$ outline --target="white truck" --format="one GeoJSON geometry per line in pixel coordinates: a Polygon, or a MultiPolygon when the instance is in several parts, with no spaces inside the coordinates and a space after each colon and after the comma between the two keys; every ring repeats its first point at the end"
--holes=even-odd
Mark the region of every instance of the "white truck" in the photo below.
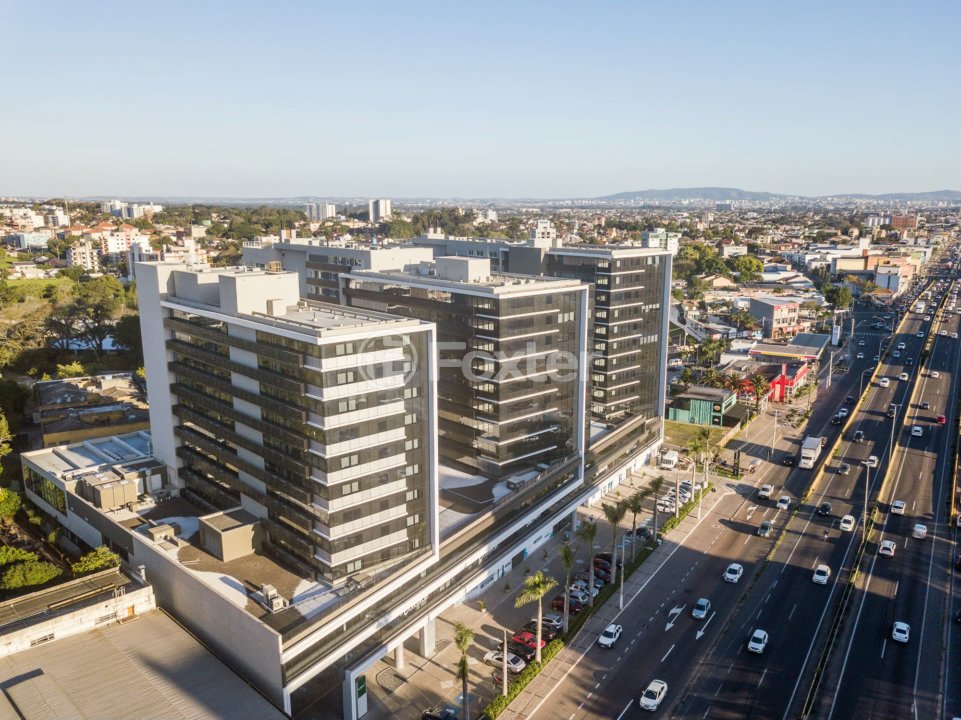
{"type": "Polygon", "coordinates": [[[925,313],[926,303],[922,301],[918,301],[916,304],[916,313],[921,314],[925,313]]]}
{"type": "Polygon", "coordinates": [[[818,437],[810,436],[803,441],[801,448],[799,466],[805,469],[812,469],[821,452],[822,446],[822,438],[818,437]]]}

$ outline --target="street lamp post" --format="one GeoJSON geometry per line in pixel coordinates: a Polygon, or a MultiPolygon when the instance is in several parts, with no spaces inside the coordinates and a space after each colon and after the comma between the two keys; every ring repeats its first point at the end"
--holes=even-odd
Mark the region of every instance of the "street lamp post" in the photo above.
{"type": "Polygon", "coordinates": [[[865,497],[864,514],[863,518],[862,541],[863,544],[866,548],[867,538],[868,507],[869,499],[869,494],[870,484],[869,480],[870,472],[870,465],[865,465],[866,470],[865,497]]]}
{"type": "Polygon", "coordinates": [[[865,375],[875,370],[877,366],[873,367],[862,372],[860,379],[859,386],[859,400],[863,392],[863,380],[865,375]]]}

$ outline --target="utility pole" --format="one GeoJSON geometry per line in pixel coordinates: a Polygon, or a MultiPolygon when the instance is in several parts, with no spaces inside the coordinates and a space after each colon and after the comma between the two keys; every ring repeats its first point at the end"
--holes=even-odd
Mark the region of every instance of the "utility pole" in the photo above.
{"type": "Polygon", "coordinates": [[[870,472],[870,465],[865,465],[866,471],[865,496],[864,515],[862,535],[862,543],[866,547],[867,539],[868,505],[870,484],[869,480],[870,472]]]}
{"type": "Polygon", "coordinates": [[[773,450],[776,440],[776,436],[778,424],[778,411],[779,410],[775,409],[775,417],[774,428],[772,433],[772,437],[768,455],[768,461],[770,462],[773,454],[773,450]]]}
{"type": "MultiPolygon", "coordinates": [[[[624,593],[625,575],[624,577],[625,565],[624,551],[627,542],[621,541],[621,578],[619,594],[619,610],[623,610],[624,593]]],[[[615,572],[616,570],[616,547],[615,549],[615,572]]]]}

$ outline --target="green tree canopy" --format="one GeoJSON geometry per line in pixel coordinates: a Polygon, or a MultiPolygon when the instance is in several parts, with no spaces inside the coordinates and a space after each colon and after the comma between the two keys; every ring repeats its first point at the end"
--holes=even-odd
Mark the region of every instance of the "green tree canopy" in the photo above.
{"type": "Polygon", "coordinates": [[[54,579],[62,574],[62,570],[49,562],[41,561],[27,561],[14,564],[4,571],[0,580],[0,589],[9,590],[42,585],[54,579]]]}
{"type": "Polygon", "coordinates": [[[57,374],[59,379],[63,379],[77,377],[83,377],[87,375],[87,371],[81,363],[77,361],[74,361],[70,363],[57,365],[57,374]]]}
{"type": "Polygon", "coordinates": [[[120,556],[105,546],[101,546],[82,556],[72,567],[73,573],[78,577],[84,575],[119,566],[121,562],[120,556]]]}
{"type": "Polygon", "coordinates": [[[739,274],[739,279],[743,282],[749,282],[759,280],[764,269],[763,263],[758,259],[749,255],[741,255],[727,260],[727,264],[731,271],[739,274]]]}

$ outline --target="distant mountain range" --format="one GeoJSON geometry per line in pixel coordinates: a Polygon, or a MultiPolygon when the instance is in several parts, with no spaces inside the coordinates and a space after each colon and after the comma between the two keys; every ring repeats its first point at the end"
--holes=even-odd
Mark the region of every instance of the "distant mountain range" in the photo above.
{"type": "MultiPolygon", "coordinates": [[[[805,196],[796,196],[782,195],[765,192],[746,191],[734,188],[702,187],[698,188],[680,188],[626,192],[595,198],[599,201],[621,201],[638,200],[661,201],[701,200],[721,202],[743,201],[755,202],[805,196]]],[[[961,191],[942,190],[940,191],[913,193],[889,193],[877,195],[861,194],[839,194],[819,197],[826,199],[869,199],[893,202],[956,202],[961,201],[961,191]]]]}

